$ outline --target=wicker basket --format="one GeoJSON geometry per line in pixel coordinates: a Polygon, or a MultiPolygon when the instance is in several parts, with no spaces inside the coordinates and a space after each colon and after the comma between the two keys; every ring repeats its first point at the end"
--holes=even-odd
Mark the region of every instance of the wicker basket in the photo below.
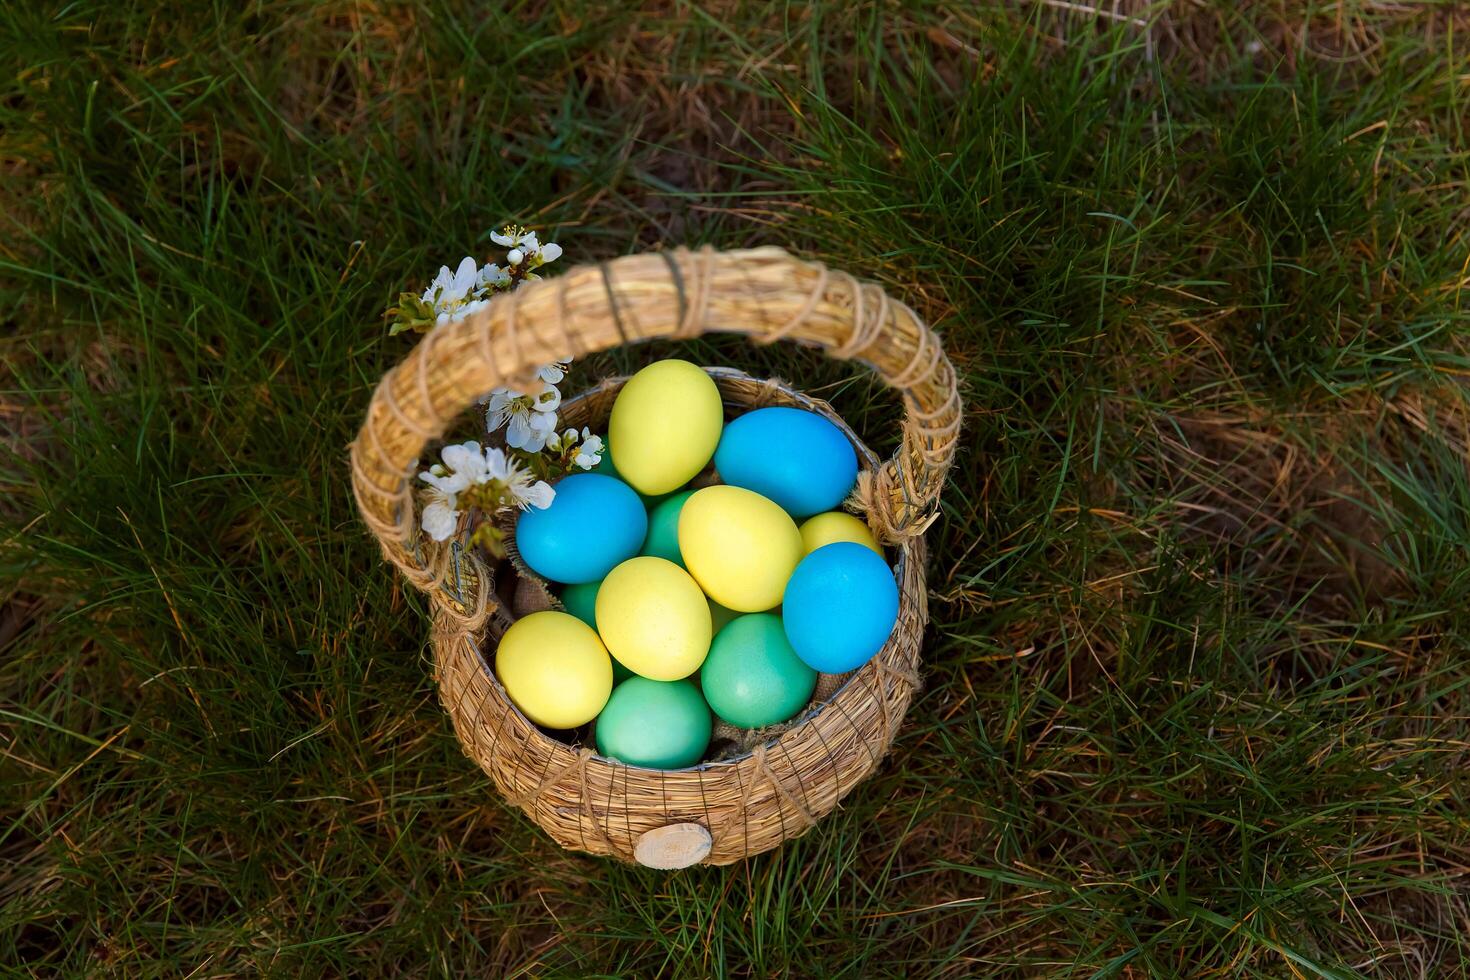
{"type": "MultiPolygon", "coordinates": [[[[961,407],[954,371],[933,332],[907,307],[890,299],[880,288],[768,248],[724,253],[683,251],[631,256],[521,286],[469,318],[431,331],[379,384],[351,453],[355,498],[386,559],[431,599],[436,681],[463,748],[493,779],[499,791],[565,847],[663,868],[732,863],[805,832],[872,772],[888,749],[913,693],[926,613],[923,533],[932,522],[959,431],[961,407]],[[820,347],[835,358],[861,360],[902,395],[905,411],[901,444],[893,458],[879,465],[854,437],[863,465],[851,505],[895,555],[901,591],[898,625],[883,650],[804,716],[737,757],[678,771],[650,770],[618,763],[545,735],[512,705],[490,670],[494,639],[510,619],[497,598],[491,569],[456,543],[436,544],[419,534],[411,486],[421,452],[484,393],[500,385],[528,384],[539,365],[645,339],[692,337],[711,330],[746,334],[758,343],[787,339],[820,347]]],[[[831,409],[780,384],[712,371],[729,405],[795,404],[831,415],[831,409]]],[[[591,423],[607,415],[616,380],[567,405],[571,417],[591,423]]]]}

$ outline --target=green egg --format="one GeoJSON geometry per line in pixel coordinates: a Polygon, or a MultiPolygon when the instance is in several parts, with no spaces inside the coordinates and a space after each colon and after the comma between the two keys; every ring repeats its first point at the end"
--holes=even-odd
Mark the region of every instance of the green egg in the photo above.
{"type": "Polygon", "coordinates": [[[639,493],[639,495],[645,507],[651,514],[658,506],[671,498],[673,494],[665,494],[650,496],[639,493]]]}
{"type": "Polygon", "coordinates": [[[596,630],[595,611],[595,600],[602,581],[588,583],[567,585],[561,592],[560,599],[567,612],[581,620],[589,626],[596,630]]]}
{"type": "MultiPolygon", "coordinates": [[[[568,585],[561,592],[560,599],[567,612],[584,622],[595,630],[597,626],[595,618],[595,602],[602,581],[568,585]]],[[[634,675],[613,657],[612,662],[614,685],[634,675]]]]}
{"type": "Polygon", "coordinates": [[[666,682],[635,676],[616,686],[596,723],[596,741],[599,754],[631,765],[660,769],[679,769],[694,765],[704,757],[712,734],[712,721],[709,709],[697,688],[688,680],[666,682]]]}
{"type": "Polygon", "coordinates": [[[717,634],[700,672],[703,693],[710,706],[721,719],[739,728],[757,728],[788,721],[810,702],[818,674],[798,657],[786,637],[781,617],[770,613],[756,613],[737,617],[717,634]]]}
{"type": "Polygon", "coordinates": [[[648,530],[641,553],[645,556],[654,556],[664,558],[684,568],[678,545],[678,522],[680,513],[685,502],[694,491],[683,491],[670,496],[652,507],[649,513],[648,530]]]}

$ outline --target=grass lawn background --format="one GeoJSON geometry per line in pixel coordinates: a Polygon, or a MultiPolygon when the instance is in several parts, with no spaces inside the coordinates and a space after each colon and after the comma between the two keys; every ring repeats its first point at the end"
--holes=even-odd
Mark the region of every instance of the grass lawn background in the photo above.
{"type": "MultiPolygon", "coordinates": [[[[1467,789],[1470,561],[1467,62],[1465,8],[1408,2],[1103,4],[693,4],[115,3],[0,6],[0,521],[0,962],[22,975],[933,976],[1452,976],[1470,971],[1467,789]],[[884,769],[807,837],[739,866],[664,875],[565,853],[507,807],[456,745],[429,678],[423,605],[381,563],[351,504],[345,452],[376,381],[412,341],[387,337],[381,310],[444,264],[493,252],[487,234],[509,218],[543,229],[578,263],[659,246],[777,244],[881,281],[938,326],[967,387],[966,438],[932,543],[926,684],[884,769]]],[[[796,350],[718,340],[682,348],[686,356],[789,378],[833,401],[880,450],[893,446],[896,403],[863,375],[796,350]]],[[[571,388],[670,349],[591,356],[571,388]]]]}

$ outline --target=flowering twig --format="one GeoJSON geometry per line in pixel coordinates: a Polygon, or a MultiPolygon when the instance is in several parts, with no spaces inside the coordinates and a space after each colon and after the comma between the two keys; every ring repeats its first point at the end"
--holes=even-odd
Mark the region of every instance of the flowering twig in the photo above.
{"type": "Polygon", "coordinates": [[[498,448],[483,448],[475,441],[446,446],[441,453],[441,461],[418,475],[427,486],[421,520],[425,532],[435,541],[445,541],[459,533],[463,519],[472,513],[491,514],[514,508],[548,507],[554,498],[552,487],[498,448]]]}
{"type": "Polygon", "coordinates": [[[471,257],[465,257],[453,272],[445,265],[421,295],[403,291],[399,296],[397,305],[385,312],[390,321],[389,336],[408,331],[421,333],[469,315],[484,306],[494,294],[512,289],[524,281],[540,279],[537,270],[560,257],[563,249],[555,243],[540,244],[535,232],[516,225],[507,225],[500,231],[491,235],[492,241],[508,250],[504,267],[492,262],[479,268],[471,257]]]}
{"type": "MultiPolygon", "coordinates": [[[[600,463],[604,441],[585,428],[557,433],[560,385],[570,363],[557,361],[538,369],[530,392],[497,387],[485,399],[487,433],[505,428],[506,449],[484,448],[476,441],[444,447],[442,461],[419,475],[425,486],[421,523],[428,536],[442,542],[472,527],[470,541],[503,556],[501,532],[491,516],[514,508],[549,507],[555,495],[550,482],[577,470],[591,470],[600,463]]],[[[554,242],[540,243],[536,232],[508,224],[490,238],[507,251],[503,265],[492,262],[480,267],[468,256],[452,271],[445,265],[422,294],[402,293],[396,306],[388,311],[391,336],[408,330],[422,333],[467,316],[484,307],[492,296],[540,278],[538,270],[561,256],[562,248],[554,242]]]]}
{"type": "Polygon", "coordinates": [[[557,453],[555,459],[542,455],[550,464],[550,468],[565,473],[594,470],[600,463],[606,445],[601,437],[593,434],[584,426],[580,432],[574,428],[569,428],[559,436],[554,436],[549,439],[545,448],[548,453],[557,453]]]}

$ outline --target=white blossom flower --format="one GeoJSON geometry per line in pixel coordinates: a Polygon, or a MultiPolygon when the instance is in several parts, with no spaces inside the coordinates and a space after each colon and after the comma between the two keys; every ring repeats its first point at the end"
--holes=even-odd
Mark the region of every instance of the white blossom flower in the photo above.
{"type": "Polygon", "coordinates": [[[548,446],[558,453],[565,453],[576,446],[576,453],[572,455],[572,464],[586,470],[597,469],[597,464],[603,462],[603,436],[592,434],[592,430],[583,425],[580,433],[575,429],[567,429],[559,438],[553,437],[553,442],[548,442],[548,446]]]}
{"type": "Polygon", "coordinates": [[[484,483],[503,474],[491,469],[491,463],[477,441],[470,440],[462,444],[446,446],[441,452],[442,466],[435,468],[450,471],[450,479],[462,481],[461,489],[473,484],[484,483]]]}
{"type": "Polygon", "coordinates": [[[432,306],[436,313],[436,325],[441,326],[451,320],[467,315],[465,307],[475,299],[478,288],[477,282],[480,271],[472,258],[466,256],[452,273],[447,266],[442,266],[438,274],[423,293],[421,299],[432,306]]]}
{"type": "Polygon", "coordinates": [[[512,280],[508,271],[501,269],[496,263],[487,263],[479,272],[477,278],[477,287],[481,290],[488,292],[494,292],[512,285],[512,280]]]}
{"type": "Polygon", "coordinates": [[[422,512],[421,522],[424,529],[434,541],[443,541],[452,536],[457,528],[460,515],[457,496],[475,482],[475,476],[483,470],[483,458],[479,456],[479,443],[470,442],[466,444],[446,447],[442,454],[446,462],[432,466],[430,470],[419,474],[420,479],[429,485],[428,495],[429,499],[422,512]]]}
{"type": "Polygon", "coordinates": [[[506,494],[516,506],[525,509],[532,506],[542,509],[548,507],[554,498],[554,490],[546,481],[536,480],[533,474],[521,467],[515,460],[510,458],[500,448],[489,448],[484,451],[483,457],[489,482],[497,482],[503,485],[506,494]]]}
{"type": "Polygon", "coordinates": [[[487,486],[491,489],[488,495],[482,493],[475,498],[474,506],[485,507],[488,499],[494,507],[547,508],[555,498],[554,489],[545,481],[539,480],[498,448],[482,448],[478,442],[468,441],[462,444],[446,446],[441,453],[443,462],[418,475],[429,486],[426,492],[428,500],[421,515],[421,526],[434,541],[445,541],[457,532],[460,520],[459,498],[473,487],[487,486]]]}
{"type": "Polygon", "coordinates": [[[523,510],[532,507],[543,509],[550,507],[554,499],[555,492],[552,486],[545,481],[537,481],[531,482],[528,477],[524,483],[511,487],[511,492],[523,510]]]}
{"type": "Polygon", "coordinates": [[[584,427],[579,431],[573,426],[558,434],[554,433],[548,438],[545,448],[550,452],[563,455],[570,454],[570,464],[575,467],[586,470],[594,469],[599,463],[606,446],[602,438],[592,434],[590,428],[584,427]]]}
{"type": "Polygon", "coordinates": [[[430,500],[425,506],[421,515],[422,527],[433,541],[442,542],[453,536],[458,526],[460,514],[456,507],[455,496],[433,487],[428,492],[430,500]]]}
{"type": "MultiPolygon", "coordinates": [[[[564,252],[558,244],[550,242],[543,245],[539,242],[536,232],[508,226],[501,232],[492,233],[491,238],[495,243],[510,250],[506,260],[513,266],[518,266],[524,261],[530,269],[557,260],[564,252]]],[[[527,278],[534,278],[533,274],[527,273],[527,278]]]]}
{"type": "MultiPolygon", "coordinates": [[[[591,434],[590,430],[584,427],[581,434],[582,438],[578,451],[573,460],[574,464],[585,470],[592,470],[600,463],[604,445],[602,437],[591,434]]],[[[573,429],[568,431],[574,433],[573,429]]]]}
{"type": "Polygon", "coordinates": [[[517,226],[508,225],[490,235],[496,243],[508,250],[505,266],[490,261],[481,268],[472,257],[464,257],[454,270],[444,265],[416,301],[411,293],[400,294],[398,304],[385,312],[391,319],[390,336],[408,330],[420,333],[465,317],[483,308],[487,301],[496,294],[515,288],[523,281],[540,279],[536,271],[541,265],[560,259],[563,249],[555,243],[541,244],[536,232],[517,226]]]}
{"type": "Polygon", "coordinates": [[[530,452],[538,452],[545,446],[548,436],[556,431],[557,417],[555,413],[533,411],[514,414],[511,418],[507,430],[506,440],[509,445],[530,452]]]}
{"type": "Polygon", "coordinates": [[[551,362],[539,369],[537,375],[541,380],[551,385],[557,385],[563,380],[570,367],[570,360],[551,362]]]}
{"type": "Polygon", "coordinates": [[[539,452],[556,433],[558,408],[561,401],[561,392],[552,384],[543,380],[541,390],[532,394],[520,394],[505,388],[494,389],[490,394],[487,406],[487,430],[492,432],[507,425],[506,443],[510,446],[532,452],[539,452]]]}
{"type": "Polygon", "coordinates": [[[547,444],[545,448],[552,453],[573,455],[569,462],[585,470],[595,469],[603,456],[603,437],[592,434],[592,430],[583,425],[580,433],[574,428],[561,433],[554,432],[547,436],[547,444]]]}
{"type": "Polygon", "coordinates": [[[534,232],[516,228],[515,226],[507,225],[499,232],[492,232],[490,237],[494,243],[502,247],[509,248],[520,247],[523,242],[535,242],[536,236],[534,232]]]}

